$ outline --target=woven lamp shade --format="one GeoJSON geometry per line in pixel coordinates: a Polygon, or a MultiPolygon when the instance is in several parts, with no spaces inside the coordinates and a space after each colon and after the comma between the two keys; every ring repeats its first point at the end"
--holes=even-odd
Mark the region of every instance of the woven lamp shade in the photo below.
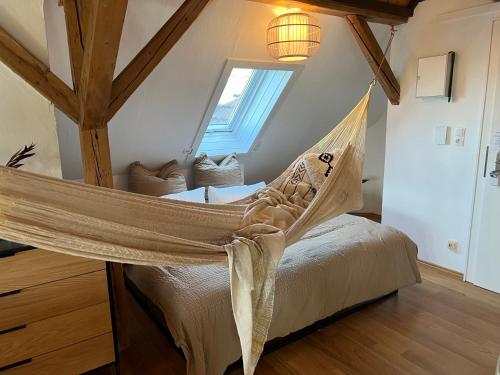
{"type": "Polygon", "coordinates": [[[282,61],[298,61],[305,60],[313,56],[319,50],[320,44],[320,27],[317,20],[313,17],[304,13],[286,13],[272,20],[268,26],[267,35],[267,44],[269,53],[276,59],[282,61]]]}

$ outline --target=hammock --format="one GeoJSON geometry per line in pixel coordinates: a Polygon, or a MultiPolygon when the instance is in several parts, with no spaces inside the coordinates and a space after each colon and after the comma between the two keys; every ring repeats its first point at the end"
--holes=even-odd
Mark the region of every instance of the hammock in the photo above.
{"type": "Polygon", "coordinates": [[[296,159],[276,180],[243,201],[222,205],[191,203],[145,196],[55,179],[4,167],[0,167],[0,237],[56,252],[109,261],[142,265],[171,266],[215,263],[228,265],[230,275],[232,308],[241,344],[245,375],[253,374],[267,337],[273,309],[275,273],[284,249],[300,239],[308,230],[329,219],[362,206],[362,190],[361,186],[367,116],[371,87],[367,93],[347,117],[319,142],[296,159]]]}

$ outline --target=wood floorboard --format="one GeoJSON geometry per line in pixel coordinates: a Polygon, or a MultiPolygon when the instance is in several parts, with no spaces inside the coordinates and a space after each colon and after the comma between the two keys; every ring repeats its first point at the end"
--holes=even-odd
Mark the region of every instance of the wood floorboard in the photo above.
{"type": "MultiPolygon", "coordinates": [[[[419,264],[423,280],[422,284],[400,290],[399,294],[368,306],[330,325],[264,356],[257,367],[256,375],[349,375],[392,374],[439,375],[493,375],[500,352],[500,295],[487,291],[464,282],[456,274],[440,270],[425,264],[419,264]]],[[[121,375],[185,375],[185,362],[133,298],[128,294],[130,345],[121,355],[121,375]]],[[[241,369],[233,370],[229,375],[242,375],[241,369]]]]}

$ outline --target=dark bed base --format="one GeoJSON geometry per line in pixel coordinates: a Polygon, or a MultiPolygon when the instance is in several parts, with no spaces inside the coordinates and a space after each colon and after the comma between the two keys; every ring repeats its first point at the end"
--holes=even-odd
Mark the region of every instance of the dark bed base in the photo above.
{"type": "MultiPolygon", "coordinates": [[[[311,325],[290,334],[284,337],[279,337],[269,341],[265,344],[263,356],[320,329],[357,311],[369,305],[397,294],[398,289],[383,296],[364,302],[352,306],[339,311],[331,316],[316,322],[311,325]]],[[[147,298],[129,278],[125,274],[125,283],[128,289],[150,317],[160,329],[168,340],[180,355],[184,355],[181,349],[175,345],[175,342],[166,324],[163,314],[160,309],[147,298]]],[[[242,367],[242,360],[240,359],[232,364],[226,369],[226,373],[242,367]]]]}

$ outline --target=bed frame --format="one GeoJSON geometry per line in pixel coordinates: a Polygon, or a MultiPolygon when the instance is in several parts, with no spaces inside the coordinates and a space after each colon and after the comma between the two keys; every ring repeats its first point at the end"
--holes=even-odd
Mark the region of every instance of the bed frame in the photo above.
{"type": "MultiPolygon", "coordinates": [[[[339,311],[331,316],[316,322],[304,328],[290,334],[284,337],[278,337],[271,340],[266,343],[264,348],[263,356],[316,331],[357,311],[367,306],[393,296],[397,294],[399,290],[395,290],[385,295],[368,301],[357,304],[339,311]]],[[[142,293],[132,280],[129,279],[125,272],[125,284],[127,288],[153,321],[160,329],[166,338],[180,355],[185,358],[181,348],[177,347],[165,321],[162,311],[147,297],[142,293]]],[[[242,360],[240,359],[227,367],[225,374],[242,367],[242,360]]]]}

